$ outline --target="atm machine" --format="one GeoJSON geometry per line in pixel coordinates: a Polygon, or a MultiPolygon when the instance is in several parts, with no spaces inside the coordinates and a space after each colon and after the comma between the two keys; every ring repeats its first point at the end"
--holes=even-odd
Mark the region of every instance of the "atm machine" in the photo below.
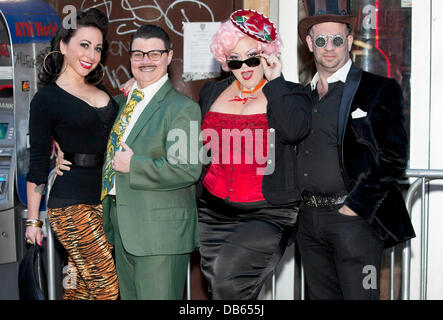
{"type": "MultiPolygon", "coordinates": [[[[24,219],[26,219],[26,177],[29,161],[29,147],[28,130],[29,106],[33,96],[38,90],[36,60],[41,51],[48,47],[52,37],[61,25],[61,21],[54,9],[43,0],[14,0],[14,1],[0,1],[0,300],[6,299],[10,300],[18,299],[18,266],[26,248],[24,236],[24,219]]],[[[41,218],[46,219],[46,210],[44,200],[41,207],[41,218]]],[[[45,229],[46,234],[51,232],[45,229]]],[[[44,221],[46,228],[48,223],[44,221]]]]}

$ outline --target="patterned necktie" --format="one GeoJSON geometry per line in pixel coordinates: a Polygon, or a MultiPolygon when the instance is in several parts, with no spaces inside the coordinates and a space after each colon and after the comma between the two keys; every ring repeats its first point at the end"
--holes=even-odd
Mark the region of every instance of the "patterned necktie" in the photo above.
{"type": "Polygon", "coordinates": [[[134,89],[131,98],[125,106],[122,112],[118,121],[114,125],[111,131],[110,136],[107,147],[106,158],[104,166],[103,176],[102,181],[102,186],[101,199],[102,201],[112,188],[114,184],[115,171],[112,168],[112,161],[114,157],[116,151],[119,149],[121,140],[126,128],[130,121],[133,111],[135,107],[143,98],[143,92],[136,89],[134,89]]]}

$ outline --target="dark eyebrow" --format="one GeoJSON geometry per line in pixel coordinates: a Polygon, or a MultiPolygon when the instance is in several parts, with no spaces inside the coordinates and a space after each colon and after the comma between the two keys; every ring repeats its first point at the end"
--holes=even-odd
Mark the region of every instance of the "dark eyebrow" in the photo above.
{"type": "MultiPolygon", "coordinates": [[[[85,41],[89,43],[90,44],[92,44],[92,42],[86,39],[84,39],[80,41],[85,41]]],[[[98,44],[97,45],[97,46],[101,46],[104,44],[100,43],[98,44]]]]}

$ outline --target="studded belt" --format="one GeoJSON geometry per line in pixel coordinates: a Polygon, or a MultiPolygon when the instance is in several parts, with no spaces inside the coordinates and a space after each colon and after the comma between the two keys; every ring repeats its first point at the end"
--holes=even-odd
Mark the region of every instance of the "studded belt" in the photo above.
{"type": "Polygon", "coordinates": [[[348,195],[335,195],[323,196],[315,195],[309,192],[304,191],[301,196],[303,201],[307,206],[312,207],[326,207],[341,204],[343,204],[347,196],[348,195]]]}

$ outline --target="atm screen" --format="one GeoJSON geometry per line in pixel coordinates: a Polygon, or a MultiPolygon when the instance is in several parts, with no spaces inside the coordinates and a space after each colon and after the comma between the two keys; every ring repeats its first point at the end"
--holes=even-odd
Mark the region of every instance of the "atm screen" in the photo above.
{"type": "Polygon", "coordinates": [[[6,135],[8,127],[8,123],[0,123],[0,140],[2,140],[6,138],[6,135]]]}

